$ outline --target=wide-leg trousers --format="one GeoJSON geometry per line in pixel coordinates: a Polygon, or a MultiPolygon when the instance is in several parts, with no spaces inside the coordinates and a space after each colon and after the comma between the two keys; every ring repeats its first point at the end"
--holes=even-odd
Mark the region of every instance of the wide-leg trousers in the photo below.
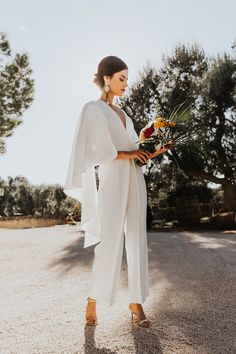
{"type": "Polygon", "coordinates": [[[111,306],[115,303],[115,298],[120,279],[121,266],[124,242],[125,240],[125,246],[128,270],[129,300],[130,303],[143,303],[149,294],[148,255],[146,220],[147,197],[146,188],[146,184],[142,170],[139,166],[135,165],[134,160],[118,160],[110,166],[109,165],[99,166],[99,197],[98,201],[99,205],[101,225],[101,242],[94,249],[94,258],[90,280],[89,296],[99,301],[104,302],[111,306]]]}

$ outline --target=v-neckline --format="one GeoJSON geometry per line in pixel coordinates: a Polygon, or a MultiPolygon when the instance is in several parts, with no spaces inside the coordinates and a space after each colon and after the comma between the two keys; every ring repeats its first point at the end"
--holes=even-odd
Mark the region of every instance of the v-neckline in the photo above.
{"type": "Polygon", "coordinates": [[[111,109],[118,118],[120,122],[125,130],[126,132],[127,130],[127,119],[126,114],[124,110],[120,108],[121,110],[124,114],[125,118],[125,126],[117,112],[108,104],[104,101],[100,99],[96,100],[99,101],[101,101],[102,102],[111,109]]]}

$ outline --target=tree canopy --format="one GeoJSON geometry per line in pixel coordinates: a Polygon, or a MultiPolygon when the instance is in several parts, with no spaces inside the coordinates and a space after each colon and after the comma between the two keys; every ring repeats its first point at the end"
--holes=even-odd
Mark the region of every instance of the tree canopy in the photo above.
{"type": "Polygon", "coordinates": [[[5,139],[13,134],[15,128],[23,122],[22,119],[23,114],[27,108],[29,108],[33,100],[34,86],[34,81],[32,78],[32,70],[30,66],[28,54],[26,53],[21,54],[17,53],[13,58],[9,42],[5,33],[0,33],[0,153],[6,153],[6,143],[5,139]]]}
{"type": "Polygon", "coordinates": [[[159,175],[159,182],[162,175],[162,182],[166,179],[176,181],[179,175],[183,175],[182,179],[189,181],[208,181],[222,185],[224,192],[225,210],[236,210],[236,147],[235,143],[236,139],[236,64],[234,55],[225,53],[214,57],[208,57],[199,45],[195,44],[190,46],[181,45],[177,46],[171,55],[163,56],[163,64],[158,70],[147,64],[137,81],[130,89],[130,95],[122,99],[120,104],[134,120],[135,127],[138,135],[142,127],[158,115],[168,117],[175,106],[182,103],[187,99],[191,99],[193,103],[193,124],[190,128],[194,130],[198,150],[194,149],[194,141],[189,141],[184,150],[174,150],[154,159],[148,170],[147,174],[154,173],[159,175]],[[179,168],[172,168],[177,163],[179,168]]]}

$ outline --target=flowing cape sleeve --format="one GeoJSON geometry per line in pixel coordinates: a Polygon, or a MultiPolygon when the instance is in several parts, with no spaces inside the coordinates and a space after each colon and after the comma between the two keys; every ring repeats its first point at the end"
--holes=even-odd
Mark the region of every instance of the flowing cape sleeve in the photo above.
{"type": "Polygon", "coordinates": [[[85,231],[84,248],[100,242],[100,230],[97,212],[97,190],[95,170],[94,167],[102,163],[113,160],[117,155],[117,150],[115,145],[112,140],[112,135],[107,122],[107,118],[99,106],[93,101],[85,104],[82,109],[76,127],[71,152],[69,162],[69,166],[65,185],[63,190],[68,195],[81,202],[81,229],[85,231]]]}

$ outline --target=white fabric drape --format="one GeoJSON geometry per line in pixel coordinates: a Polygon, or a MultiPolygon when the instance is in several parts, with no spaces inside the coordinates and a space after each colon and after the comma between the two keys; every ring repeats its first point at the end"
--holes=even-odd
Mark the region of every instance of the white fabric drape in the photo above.
{"type": "MultiPolygon", "coordinates": [[[[116,112],[102,100],[93,100],[86,103],[82,108],[76,127],[70,156],[69,165],[64,191],[68,195],[80,201],[82,206],[81,217],[81,227],[85,232],[84,247],[88,247],[101,241],[101,229],[99,219],[99,214],[97,209],[98,199],[95,170],[95,166],[108,163],[112,161],[112,165],[120,160],[113,161],[117,155],[117,151],[122,150],[127,151],[137,149],[138,145],[134,143],[138,140],[131,118],[126,113],[126,129],[116,112]]],[[[113,192],[119,193],[119,190],[113,192]]]]}

